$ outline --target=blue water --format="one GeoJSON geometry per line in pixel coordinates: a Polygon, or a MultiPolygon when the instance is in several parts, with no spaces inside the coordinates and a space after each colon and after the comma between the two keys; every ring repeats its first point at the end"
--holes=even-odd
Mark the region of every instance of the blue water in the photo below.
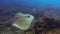
{"type": "Polygon", "coordinates": [[[0,9],[3,8],[16,8],[25,7],[29,7],[33,8],[31,7],[35,8],[39,8],[40,10],[44,10],[45,14],[45,16],[48,16],[50,14],[54,17],[59,18],[60,16],[60,0],[0,0],[0,9]],[[47,9],[50,8],[49,10],[47,9]]]}
{"type": "Polygon", "coordinates": [[[41,8],[46,7],[50,4],[51,4],[51,6],[55,8],[59,8],[60,6],[60,0],[0,0],[0,4],[2,7],[2,5],[6,6],[10,6],[8,7],[13,6],[17,7],[17,3],[18,5],[22,5],[32,7],[43,7],[41,8]]]}

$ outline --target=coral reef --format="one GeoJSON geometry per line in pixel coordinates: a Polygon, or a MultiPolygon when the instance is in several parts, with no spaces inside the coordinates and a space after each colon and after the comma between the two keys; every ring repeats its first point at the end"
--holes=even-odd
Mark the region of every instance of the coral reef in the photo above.
{"type": "Polygon", "coordinates": [[[44,17],[37,19],[34,26],[33,25],[35,32],[35,34],[42,34],[40,33],[47,34],[45,33],[51,30],[53,30],[57,28],[60,28],[60,21],[56,20],[52,17],[44,17]]]}

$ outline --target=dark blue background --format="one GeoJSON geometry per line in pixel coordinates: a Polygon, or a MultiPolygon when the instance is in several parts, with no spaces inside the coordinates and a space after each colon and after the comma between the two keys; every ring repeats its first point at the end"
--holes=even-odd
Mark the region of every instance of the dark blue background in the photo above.
{"type": "Polygon", "coordinates": [[[59,19],[60,17],[60,0],[0,0],[0,16],[4,16],[9,15],[7,16],[13,15],[17,12],[18,12],[22,9],[26,11],[20,11],[23,12],[28,13],[32,13],[33,11],[33,14],[37,15],[36,16],[40,14],[40,15],[44,14],[44,16],[49,16],[50,15],[54,17],[59,19]],[[35,10],[36,11],[34,11],[34,10],[35,10]],[[40,13],[39,14],[39,12],[40,12],[40,13]],[[41,12],[42,12],[42,13],[41,14],[41,12]]]}

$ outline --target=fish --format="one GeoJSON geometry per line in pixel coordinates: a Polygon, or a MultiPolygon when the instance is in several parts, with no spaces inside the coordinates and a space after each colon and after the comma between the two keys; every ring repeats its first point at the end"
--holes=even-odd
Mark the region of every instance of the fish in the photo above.
{"type": "Polygon", "coordinates": [[[18,13],[15,15],[16,19],[13,23],[12,26],[14,26],[22,30],[27,30],[30,26],[33,20],[34,20],[34,16],[33,16],[29,14],[18,13]]]}

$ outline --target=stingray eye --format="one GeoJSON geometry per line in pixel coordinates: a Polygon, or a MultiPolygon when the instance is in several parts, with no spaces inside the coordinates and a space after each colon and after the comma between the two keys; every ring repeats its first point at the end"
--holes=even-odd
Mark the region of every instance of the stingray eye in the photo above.
{"type": "Polygon", "coordinates": [[[26,18],[30,18],[30,16],[25,16],[26,18]]]}
{"type": "Polygon", "coordinates": [[[26,16],[29,18],[31,16],[26,16]]]}

